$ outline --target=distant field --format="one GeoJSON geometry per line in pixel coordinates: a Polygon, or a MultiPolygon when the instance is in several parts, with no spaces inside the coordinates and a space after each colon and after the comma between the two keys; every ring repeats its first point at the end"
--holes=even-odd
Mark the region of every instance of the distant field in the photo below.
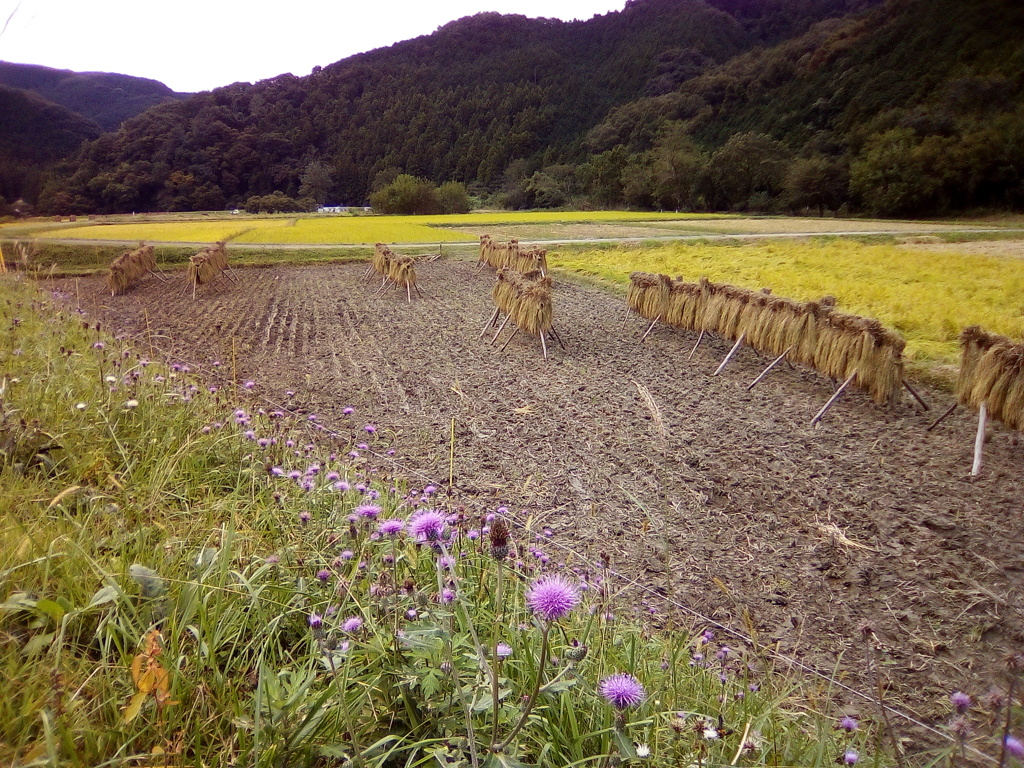
{"type": "Polygon", "coordinates": [[[719,215],[612,212],[504,212],[438,216],[353,216],[235,217],[217,220],[140,221],[97,224],[81,226],[42,227],[31,236],[47,239],[66,238],[97,240],[143,240],[161,242],[213,242],[223,239],[238,243],[297,244],[343,244],[473,242],[478,238],[473,232],[458,231],[462,227],[484,227],[494,225],[536,225],[679,221],[723,218],[719,215]]]}
{"type": "Polygon", "coordinates": [[[842,310],[876,318],[900,332],[907,340],[906,356],[920,371],[957,363],[959,356],[958,336],[963,327],[975,324],[1014,338],[1024,337],[1024,261],[1018,258],[965,252],[961,250],[938,251],[888,244],[872,245],[851,241],[765,241],[741,245],[671,244],[656,247],[576,248],[548,253],[551,265],[625,286],[630,272],[636,270],[664,273],[696,282],[703,275],[716,282],[726,282],[752,288],[770,287],[777,294],[801,300],[817,299],[828,294],[835,295],[842,310]]]}

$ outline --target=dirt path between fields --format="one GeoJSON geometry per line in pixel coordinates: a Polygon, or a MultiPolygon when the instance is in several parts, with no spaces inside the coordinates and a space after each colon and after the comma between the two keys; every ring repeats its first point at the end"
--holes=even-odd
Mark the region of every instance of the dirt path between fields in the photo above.
{"type": "MultiPolygon", "coordinates": [[[[859,628],[869,623],[880,637],[889,701],[937,724],[948,714],[948,692],[958,689],[982,695],[994,681],[1004,653],[1024,642],[1024,459],[1018,434],[995,428],[987,445],[983,475],[968,479],[976,416],[961,408],[932,433],[924,429],[952,401],[947,394],[925,391],[933,412],[921,413],[909,398],[885,410],[860,393],[847,394],[816,429],[809,419],[832,393],[833,383],[809,371],[779,367],[751,392],[745,388],[767,362],[744,348],[718,378],[711,375],[729,348],[722,340],[707,341],[688,359],[696,335],[660,327],[638,346],[645,323],[633,316],[623,324],[624,302],[604,290],[555,278],[555,323],[566,344],[543,361],[538,340],[516,337],[502,353],[477,337],[491,310],[492,273],[476,271],[471,262],[443,259],[417,268],[427,298],[407,303],[404,295],[361,282],[364,264],[236,270],[239,284],[208,286],[194,302],[183,292],[184,273],[175,273],[173,287],[151,278],[124,297],[110,298],[99,277],[80,280],[78,300],[89,315],[202,368],[237,357],[239,376],[254,379],[258,392],[280,403],[294,389],[293,405],[353,437],[367,421],[379,426],[375,445],[393,447],[415,483],[430,477],[471,513],[492,511],[501,504],[533,516],[536,528],[550,527],[552,544],[538,543],[554,560],[564,560],[563,545],[596,560],[605,552],[615,568],[648,586],[626,592],[621,610],[651,611],[655,623],[668,622],[682,604],[743,632],[752,626],[764,645],[830,672],[837,664],[849,682],[867,691],[859,628]],[[447,487],[454,419],[454,483],[447,487]],[[341,413],[346,405],[356,408],[356,422],[341,413]]],[[[850,710],[871,718],[873,707],[840,693],[850,710]]]]}

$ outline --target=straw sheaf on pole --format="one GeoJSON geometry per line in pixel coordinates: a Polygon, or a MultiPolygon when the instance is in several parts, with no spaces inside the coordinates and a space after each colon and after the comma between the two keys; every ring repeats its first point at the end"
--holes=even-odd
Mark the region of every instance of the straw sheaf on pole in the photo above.
{"type": "Polygon", "coordinates": [[[387,277],[390,270],[390,263],[395,257],[395,255],[386,244],[380,243],[376,243],[371,262],[372,267],[375,272],[383,277],[387,277]]]}
{"type": "Polygon", "coordinates": [[[524,274],[508,268],[504,268],[498,271],[497,278],[492,290],[492,298],[498,310],[508,316],[517,328],[528,335],[545,335],[551,332],[553,321],[552,296],[552,281],[550,277],[542,275],[538,269],[524,274]]]}
{"type": "Polygon", "coordinates": [[[725,284],[716,284],[703,277],[696,284],[643,272],[635,272],[631,274],[627,302],[631,310],[649,319],[656,319],[664,311],[664,321],[671,326],[695,331],[716,333],[728,339],[747,344],[763,354],[788,357],[791,361],[809,366],[830,377],[841,380],[854,376],[853,383],[865,390],[881,405],[895,397],[903,381],[903,360],[904,340],[876,320],[834,311],[835,297],[827,296],[818,301],[804,303],[772,295],[768,289],[757,291],[725,284]]]}
{"type": "Polygon", "coordinates": [[[1001,421],[1010,427],[1019,430],[1024,428],[1024,344],[1015,342],[1007,337],[987,332],[976,325],[963,330],[961,336],[962,356],[957,396],[959,402],[977,408],[986,403],[988,415],[1001,421]]]}
{"type": "Polygon", "coordinates": [[[671,278],[665,275],[637,271],[630,274],[630,286],[627,296],[627,304],[631,310],[648,320],[656,320],[664,316],[668,307],[671,282],[671,278]]]}
{"type": "Polygon", "coordinates": [[[192,286],[192,294],[195,299],[197,286],[211,283],[223,273],[228,267],[226,247],[224,242],[217,242],[216,244],[208,246],[190,257],[187,276],[192,286]]]}
{"type": "Polygon", "coordinates": [[[112,296],[124,294],[131,286],[137,280],[147,273],[156,271],[155,248],[142,242],[138,248],[124,253],[114,259],[109,268],[108,283],[112,296]]]}

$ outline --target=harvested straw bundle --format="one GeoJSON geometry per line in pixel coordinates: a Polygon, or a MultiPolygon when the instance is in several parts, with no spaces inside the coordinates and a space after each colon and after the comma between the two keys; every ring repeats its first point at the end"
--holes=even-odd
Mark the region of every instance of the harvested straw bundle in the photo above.
{"type": "Polygon", "coordinates": [[[216,266],[209,252],[204,250],[190,257],[188,271],[188,278],[194,287],[203,284],[207,284],[213,281],[218,275],[220,270],[216,266]]]}
{"type": "Polygon", "coordinates": [[[389,260],[387,277],[397,286],[405,285],[407,293],[407,298],[411,303],[411,294],[413,289],[417,287],[417,283],[415,269],[414,265],[415,259],[409,256],[394,256],[389,260]]]}
{"type": "Polygon", "coordinates": [[[509,253],[506,266],[515,269],[520,272],[525,273],[535,271],[540,271],[543,276],[547,274],[546,250],[538,249],[531,249],[523,251],[517,251],[515,254],[509,253]]]}
{"type": "Polygon", "coordinates": [[[751,292],[739,315],[737,326],[738,333],[744,336],[746,343],[753,348],[763,353],[770,354],[770,350],[764,348],[761,343],[764,333],[768,302],[770,294],[770,289],[762,289],[761,291],[751,292]]]}
{"type": "Polygon", "coordinates": [[[132,251],[129,255],[136,263],[141,272],[155,272],[157,267],[155,257],[155,250],[153,246],[140,242],[139,248],[132,251]]]}
{"type": "Polygon", "coordinates": [[[667,310],[670,293],[671,278],[662,274],[655,274],[637,271],[630,274],[631,283],[627,296],[627,303],[630,309],[646,319],[655,320],[663,316],[667,310]]]}
{"type": "Polygon", "coordinates": [[[899,336],[886,328],[876,319],[866,319],[862,324],[858,358],[856,365],[858,382],[880,405],[891,401],[899,391],[904,377],[902,353],[906,342],[899,336]]]}
{"type": "Polygon", "coordinates": [[[376,242],[373,257],[372,255],[371,264],[374,271],[384,277],[388,276],[390,269],[390,263],[395,257],[395,255],[386,244],[376,242]]]}
{"type": "Polygon", "coordinates": [[[667,325],[688,330],[695,330],[700,309],[702,296],[700,284],[685,282],[681,277],[671,281],[669,288],[669,295],[664,319],[667,325]]]}
{"type": "Polygon", "coordinates": [[[126,252],[114,259],[109,268],[108,285],[111,291],[111,296],[123,295],[139,276],[137,264],[131,257],[131,252],[126,252]]]}
{"type": "Polygon", "coordinates": [[[494,242],[490,234],[484,234],[480,236],[479,256],[477,266],[480,267],[490,264],[490,253],[494,246],[494,242]]]}
{"type": "Polygon", "coordinates": [[[961,373],[958,385],[958,401],[978,409],[985,402],[989,415],[1018,430],[1024,428],[1024,344],[1014,342],[1006,337],[986,332],[975,325],[964,330],[961,335],[962,354],[961,373]]]}
{"type": "Polygon", "coordinates": [[[696,318],[698,331],[717,332],[719,327],[719,319],[724,308],[726,299],[722,290],[723,286],[711,282],[705,277],[701,277],[698,284],[701,290],[701,314],[696,318]]]}
{"type": "Polygon", "coordinates": [[[517,286],[517,299],[511,314],[512,322],[522,331],[528,335],[544,335],[551,332],[553,315],[552,302],[552,287],[551,278],[546,276],[536,280],[523,280],[521,284],[517,286]]]}

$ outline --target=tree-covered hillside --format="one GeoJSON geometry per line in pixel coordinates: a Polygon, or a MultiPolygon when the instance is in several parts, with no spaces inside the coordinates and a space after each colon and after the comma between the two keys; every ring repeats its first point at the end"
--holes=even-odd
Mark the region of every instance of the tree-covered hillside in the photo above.
{"type": "Polygon", "coordinates": [[[100,127],[95,123],[61,106],[48,102],[32,93],[0,85],[0,136],[4,137],[0,145],[0,208],[5,202],[13,202],[19,198],[34,199],[40,192],[43,183],[44,169],[54,162],[72,153],[86,141],[97,138],[101,133],[100,127]]]}
{"type": "Polygon", "coordinates": [[[189,95],[177,93],[158,81],[120,74],[92,72],[80,73],[34,65],[20,64],[0,61],[0,85],[32,92],[51,102],[60,105],[93,121],[106,131],[114,130],[125,120],[136,115],[157,104],[184,99],[189,95]]]}
{"type": "MultiPolygon", "coordinates": [[[[52,210],[104,210],[182,209],[243,204],[248,198],[278,191],[297,197],[303,173],[313,163],[327,163],[333,175],[328,200],[339,203],[364,203],[374,188],[404,172],[436,182],[460,181],[479,191],[497,191],[506,181],[547,166],[576,165],[587,158],[581,139],[614,106],[647,94],[668,91],[715,64],[725,62],[761,43],[764,30],[702,0],[631,0],[623,10],[578,23],[484,13],[448,24],[433,34],[343,60],[302,78],[286,75],[252,85],[238,84],[154,108],[85,148],[63,182],[51,186],[44,202],[52,210]]],[[[844,13],[851,0],[821,0],[802,23],[799,8],[811,7],[802,0],[779,0],[778,5],[793,9],[787,27],[801,32],[823,13],[844,13]]]]}
{"type": "Polygon", "coordinates": [[[1022,207],[1024,195],[1024,6],[1014,0],[892,0],[864,17],[825,21],[801,36],[772,47],[749,51],[684,83],[670,93],[643,98],[613,110],[588,136],[588,146],[602,162],[617,162],[623,171],[606,194],[641,204],[652,197],[663,204],[701,204],[713,207],[834,207],[846,202],[880,214],[930,214],[979,206],[1022,207]],[[757,179],[735,163],[739,145],[748,165],[758,164],[757,179]],[[667,167],[682,163],[695,171],[677,179],[667,167]]]}

